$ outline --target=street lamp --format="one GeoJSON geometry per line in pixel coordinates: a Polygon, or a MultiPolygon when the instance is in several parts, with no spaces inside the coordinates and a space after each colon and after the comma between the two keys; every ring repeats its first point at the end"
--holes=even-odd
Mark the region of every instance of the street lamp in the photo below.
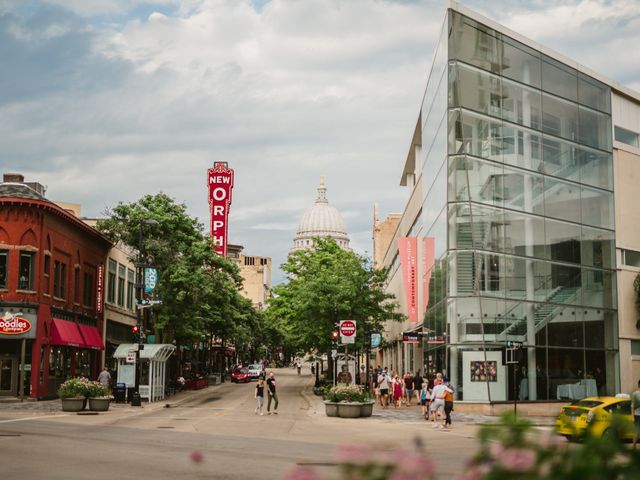
{"type": "Polygon", "coordinates": [[[139,234],[138,253],[137,260],[135,264],[136,270],[136,295],[137,303],[136,307],[137,317],[137,323],[138,343],[136,351],[135,364],[135,386],[131,401],[131,406],[141,406],[141,399],[139,390],[141,370],[140,359],[140,351],[144,348],[143,339],[142,304],[143,299],[144,277],[144,268],[147,266],[143,254],[143,225],[157,225],[158,221],[151,219],[144,219],[139,221],[139,234]]]}

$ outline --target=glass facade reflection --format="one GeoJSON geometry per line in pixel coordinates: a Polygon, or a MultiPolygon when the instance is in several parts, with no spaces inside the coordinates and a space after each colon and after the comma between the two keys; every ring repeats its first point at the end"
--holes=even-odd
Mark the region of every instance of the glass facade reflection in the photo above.
{"type": "Polygon", "coordinates": [[[445,345],[424,345],[427,371],[446,370],[463,400],[550,400],[579,394],[615,394],[619,386],[617,332],[611,107],[611,88],[542,53],[450,9],[441,35],[421,109],[422,145],[418,162],[424,195],[421,212],[422,236],[434,238],[436,260],[429,275],[428,306],[423,326],[446,339],[445,345]],[[525,349],[515,377],[502,363],[502,350],[509,341],[523,342],[525,349]],[[496,362],[497,374],[480,381],[473,369],[477,362],[496,362]]]}

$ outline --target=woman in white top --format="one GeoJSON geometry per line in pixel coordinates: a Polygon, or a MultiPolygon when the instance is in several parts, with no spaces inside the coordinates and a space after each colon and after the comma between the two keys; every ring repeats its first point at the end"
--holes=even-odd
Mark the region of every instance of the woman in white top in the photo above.
{"type": "Polygon", "coordinates": [[[445,415],[444,416],[445,398],[445,392],[453,393],[453,390],[445,385],[440,378],[436,378],[434,387],[431,396],[431,409],[433,428],[437,428],[439,424],[440,429],[444,429],[445,415]],[[439,423],[435,421],[438,414],[439,410],[441,422],[439,423]]]}

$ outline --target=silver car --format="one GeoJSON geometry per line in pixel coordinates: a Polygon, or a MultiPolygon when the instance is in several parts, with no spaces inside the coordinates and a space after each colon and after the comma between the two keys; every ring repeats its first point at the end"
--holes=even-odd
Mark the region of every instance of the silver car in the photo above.
{"type": "Polygon", "coordinates": [[[248,372],[251,379],[258,379],[260,376],[263,370],[263,368],[261,364],[252,364],[247,367],[248,368],[248,372]]]}

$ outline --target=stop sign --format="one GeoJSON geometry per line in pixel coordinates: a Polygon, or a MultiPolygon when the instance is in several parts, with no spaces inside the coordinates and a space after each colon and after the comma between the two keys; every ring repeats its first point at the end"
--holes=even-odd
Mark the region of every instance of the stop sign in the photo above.
{"type": "Polygon", "coordinates": [[[349,320],[344,320],[340,322],[340,334],[345,337],[350,337],[355,336],[356,332],[356,325],[355,321],[349,320]]]}

